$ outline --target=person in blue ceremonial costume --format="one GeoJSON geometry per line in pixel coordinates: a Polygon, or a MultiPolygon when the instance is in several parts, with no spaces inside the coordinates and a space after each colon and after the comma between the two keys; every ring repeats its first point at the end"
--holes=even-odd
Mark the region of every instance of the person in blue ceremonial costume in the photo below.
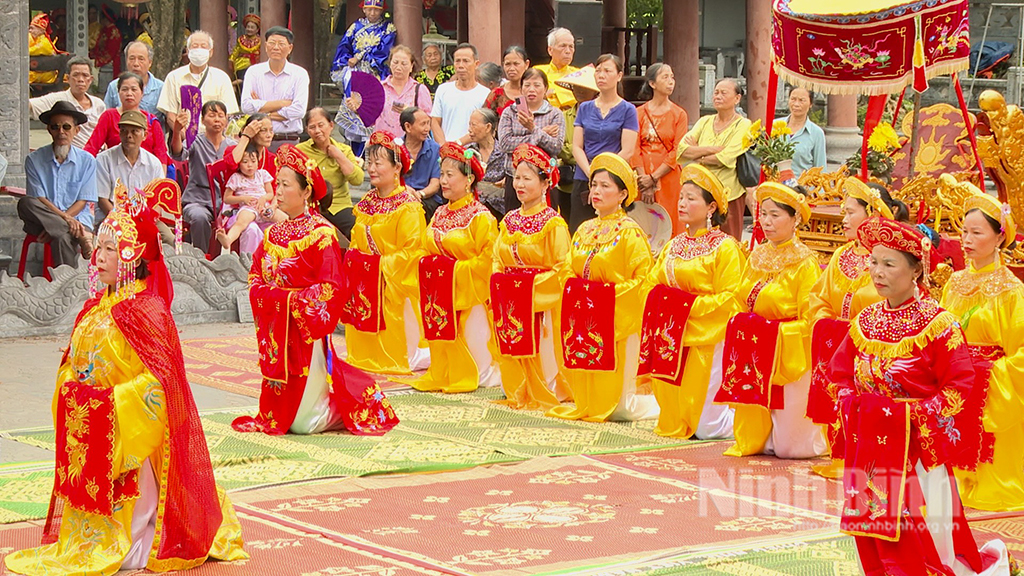
{"type": "Polygon", "coordinates": [[[396,28],[391,20],[385,18],[385,0],[363,0],[362,7],[365,17],[358,20],[349,27],[339,44],[331,69],[331,79],[337,82],[346,82],[347,71],[358,70],[372,74],[379,79],[389,76],[387,62],[392,48],[396,40],[396,28]]]}

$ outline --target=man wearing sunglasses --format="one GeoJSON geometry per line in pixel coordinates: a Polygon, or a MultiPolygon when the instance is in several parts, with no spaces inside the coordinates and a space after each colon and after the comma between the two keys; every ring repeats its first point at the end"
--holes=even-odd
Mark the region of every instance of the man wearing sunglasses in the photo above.
{"type": "Polygon", "coordinates": [[[18,214],[24,224],[24,231],[51,245],[55,267],[64,264],[77,267],[77,256],[79,252],[86,258],[91,257],[92,245],[93,211],[89,204],[97,202],[96,173],[96,159],[71,143],[87,120],[86,116],[67,101],[57,101],[49,111],[40,114],[40,120],[45,124],[52,139],[52,144],[39,148],[26,157],[25,166],[27,195],[18,201],[18,214]]]}

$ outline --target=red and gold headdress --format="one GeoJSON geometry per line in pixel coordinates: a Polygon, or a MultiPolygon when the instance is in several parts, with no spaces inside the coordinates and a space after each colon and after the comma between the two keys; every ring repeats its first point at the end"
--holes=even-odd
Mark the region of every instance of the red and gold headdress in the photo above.
{"type": "MultiPolygon", "coordinates": [[[[170,277],[164,262],[160,235],[157,225],[157,214],[148,204],[148,200],[143,192],[138,190],[129,190],[118,178],[114,187],[114,210],[110,212],[100,226],[99,236],[107,235],[114,239],[117,245],[118,263],[115,290],[128,298],[134,297],[137,269],[141,261],[145,260],[150,274],[147,286],[165,299],[169,307],[173,296],[173,289],[170,277]]],[[[96,273],[93,269],[90,276],[96,278],[96,273]]]]}
{"type": "Polygon", "coordinates": [[[242,23],[244,28],[249,22],[254,22],[259,28],[261,25],[261,21],[260,17],[256,14],[248,14],[243,17],[242,23]]]}
{"type": "Polygon", "coordinates": [[[440,149],[440,160],[448,158],[469,165],[475,179],[474,186],[484,178],[485,169],[481,161],[480,156],[476,151],[462,146],[454,142],[446,142],[440,149]]]}
{"type": "Polygon", "coordinates": [[[48,14],[44,12],[41,12],[33,17],[30,22],[30,26],[34,26],[43,30],[48,37],[51,36],[50,19],[48,14]]]}
{"type": "Polygon", "coordinates": [[[175,180],[164,178],[151,181],[141,191],[145,198],[148,206],[155,212],[157,217],[166,224],[174,229],[175,235],[175,253],[180,253],[183,229],[181,195],[181,189],[175,180]]]}
{"type": "Polygon", "coordinates": [[[557,164],[557,160],[553,159],[542,149],[535,145],[523,143],[516,147],[513,152],[512,158],[513,170],[524,161],[538,168],[547,174],[548,178],[548,190],[558,185],[560,174],[557,164]]]}
{"type": "Polygon", "coordinates": [[[904,223],[889,219],[876,216],[870,218],[861,224],[857,231],[858,238],[862,245],[870,250],[879,245],[895,250],[908,253],[919,259],[923,263],[924,273],[919,283],[923,292],[927,293],[928,289],[927,277],[942,260],[933,247],[931,240],[918,228],[904,223]]]}
{"type": "Polygon", "coordinates": [[[289,168],[305,177],[308,185],[312,190],[311,201],[318,202],[323,199],[327,192],[326,182],[315,162],[295,146],[285,144],[277,150],[275,162],[278,170],[285,167],[289,168]]]}
{"type": "Polygon", "coordinates": [[[404,176],[409,170],[411,166],[411,159],[410,154],[404,145],[398,144],[392,134],[386,131],[379,130],[372,133],[367,146],[379,145],[391,150],[394,154],[401,168],[400,173],[400,179],[404,185],[404,176]]]}

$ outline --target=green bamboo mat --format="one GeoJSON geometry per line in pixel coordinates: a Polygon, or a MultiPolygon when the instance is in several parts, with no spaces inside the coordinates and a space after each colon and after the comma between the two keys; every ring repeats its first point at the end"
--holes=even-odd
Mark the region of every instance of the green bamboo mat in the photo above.
{"type": "MultiPolygon", "coordinates": [[[[544,417],[541,412],[515,411],[493,402],[503,397],[501,390],[481,390],[470,394],[450,395],[399,392],[388,395],[402,423],[383,436],[355,436],[341,431],[307,436],[271,436],[255,433],[236,433],[229,425],[238,414],[251,413],[254,409],[211,412],[201,416],[217,480],[227,490],[249,489],[316,479],[388,473],[431,472],[518,461],[540,456],[608,453],[646,450],[679,445],[686,441],[662,438],[650,432],[654,421],[635,423],[585,423],[544,417]]],[[[0,514],[10,511],[11,520],[0,516],[1,523],[43,516],[34,506],[48,502],[53,471],[46,469],[9,477],[0,474],[0,514]]],[[[0,432],[1,437],[53,451],[56,434],[51,427],[0,432]]]]}

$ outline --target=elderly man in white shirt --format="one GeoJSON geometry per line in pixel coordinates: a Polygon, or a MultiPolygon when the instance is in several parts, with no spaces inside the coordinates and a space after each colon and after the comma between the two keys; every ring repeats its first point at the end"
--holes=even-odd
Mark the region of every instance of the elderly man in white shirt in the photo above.
{"type": "Polygon", "coordinates": [[[137,110],[123,112],[118,123],[122,143],[97,154],[96,184],[98,201],[94,226],[97,230],[105,217],[113,208],[112,200],[114,187],[119,179],[128,189],[142,189],[152,181],[163,177],[165,169],[156,156],[140,147],[146,136],[147,124],[145,116],[137,110]]]}
{"type": "Polygon", "coordinates": [[[309,85],[309,75],[303,68],[287,60],[293,49],[294,34],[285,27],[275,26],[266,31],[264,45],[269,61],[252,65],[245,74],[241,99],[241,108],[244,113],[250,114],[261,112],[270,115],[274,132],[273,143],[269,149],[275,152],[282,144],[296,144],[303,129],[302,120],[307,110],[309,85]]]}
{"type": "Polygon", "coordinates": [[[212,38],[206,31],[198,30],[190,35],[187,43],[189,64],[171,71],[167,76],[157,104],[157,109],[165,114],[168,119],[175,117],[181,110],[181,86],[188,85],[200,87],[203,103],[216,100],[224,103],[229,114],[236,114],[239,110],[231,79],[225,71],[209,66],[210,57],[214,47],[212,38]]]}
{"type": "Polygon", "coordinates": [[[93,81],[93,73],[91,60],[81,56],[75,56],[68,61],[69,90],[54,92],[29,100],[30,113],[32,118],[38,120],[40,115],[50,110],[57,101],[64,101],[70,103],[78,111],[84,114],[87,120],[78,130],[72,141],[72,145],[78,148],[84,148],[95,128],[101,114],[107,109],[102,100],[91,95],[87,91],[93,81]]]}

